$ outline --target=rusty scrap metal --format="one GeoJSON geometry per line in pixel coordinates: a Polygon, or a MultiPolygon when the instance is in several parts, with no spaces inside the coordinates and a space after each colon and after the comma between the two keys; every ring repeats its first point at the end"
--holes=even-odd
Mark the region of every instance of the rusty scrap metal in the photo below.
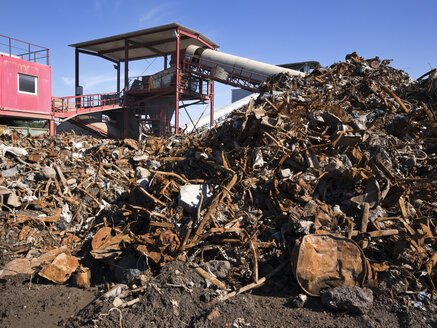
{"type": "MultiPolygon", "coordinates": [[[[353,52],[343,61],[326,68],[318,68],[306,77],[291,77],[281,73],[262,84],[259,97],[229,115],[217,128],[192,134],[167,137],[149,137],[140,142],[133,140],[110,140],[67,134],[44,138],[21,137],[15,132],[2,136],[0,191],[0,245],[13,260],[37,249],[42,253],[67,245],[73,255],[80,251],[115,269],[129,263],[127,271],[135,278],[145,271],[154,275],[170,261],[185,261],[197,267],[213,259],[231,262],[232,271],[215,285],[237,295],[240,286],[259,287],[261,271],[287,261],[295,242],[306,244],[309,238],[324,238],[343,242],[335,255],[345,264],[344,268],[355,272],[345,284],[364,285],[369,276],[383,287],[391,284],[387,277],[403,272],[414,291],[433,290],[436,280],[437,186],[435,182],[437,170],[437,86],[434,69],[415,82],[404,72],[389,66],[390,60],[364,59],[353,52]],[[193,202],[181,205],[178,200],[184,185],[206,185],[212,196],[204,193],[184,195],[193,202]]],[[[329,270],[322,265],[334,254],[327,252],[317,261],[311,261],[314,253],[301,251],[298,263],[306,268],[314,264],[321,277],[329,270]]],[[[310,295],[317,295],[324,283],[310,282],[314,277],[300,275],[304,268],[298,265],[297,278],[310,295]]],[[[211,272],[201,273],[211,280],[211,272]]],[[[22,271],[35,273],[27,266],[22,271]]]]}

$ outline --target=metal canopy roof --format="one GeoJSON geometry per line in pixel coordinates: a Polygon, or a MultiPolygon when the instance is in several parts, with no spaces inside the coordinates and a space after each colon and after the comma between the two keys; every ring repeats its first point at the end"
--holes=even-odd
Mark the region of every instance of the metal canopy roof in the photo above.
{"type": "Polygon", "coordinates": [[[201,34],[184,26],[174,23],[170,24],[127,33],[69,45],[72,47],[92,52],[122,62],[125,60],[125,40],[129,41],[129,52],[128,50],[129,61],[149,58],[161,56],[172,53],[176,51],[176,29],[187,33],[194,36],[192,37],[182,34],[180,36],[180,50],[186,49],[191,44],[205,47],[206,43],[217,49],[219,46],[201,34]]]}

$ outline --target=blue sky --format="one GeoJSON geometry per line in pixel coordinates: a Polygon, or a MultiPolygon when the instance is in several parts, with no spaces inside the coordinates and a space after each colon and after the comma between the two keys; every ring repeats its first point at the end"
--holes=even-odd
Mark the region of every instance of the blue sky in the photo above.
{"type": "MultiPolygon", "coordinates": [[[[198,31],[219,44],[221,51],[273,64],[277,64],[309,60],[316,60],[325,66],[344,59],[345,55],[354,51],[366,58],[377,56],[381,58],[393,58],[392,66],[404,70],[414,78],[437,66],[437,27],[436,20],[437,0],[409,1],[402,0],[332,1],[257,1],[206,1],[179,1],[85,0],[26,1],[3,1],[0,34],[9,36],[50,48],[52,75],[52,95],[67,96],[74,94],[74,51],[70,44],[175,22],[198,31]]],[[[81,83],[84,87],[84,93],[105,92],[115,91],[115,76],[112,64],[101,59],[81,55],[81,83]]],[[[147,74],[162,69],[161,59],[136,62],[130,69],[130,75],[139,75],[148,67],[147,74]]],[[[216,109],[231,102],[230,88],[216,83],[216,109]]]]}

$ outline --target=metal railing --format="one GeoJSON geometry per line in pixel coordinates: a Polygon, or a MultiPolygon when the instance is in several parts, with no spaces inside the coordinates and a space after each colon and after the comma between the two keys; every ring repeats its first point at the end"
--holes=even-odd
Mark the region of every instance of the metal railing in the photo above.
{"type": "Polygon", "coordinates": [[[146,90],[149,92],[154,89],[157,89],[176,85],[176,81],[175,77],[176,73],[175,70],[170,70],[165,74],[158,76],[157,75],[137,76],[129,77],[128,82],[129,80],[129,90],[146,90]]]}
{"type": "MultiPolygon", "coordinates": [[[[129,90],[143,90],[149,92],[162,88],[173,87],[176,85],[176,72],[173,71],[160,77],[157,81],[153,76],[137,76],[129,77],[129,90]]],[[[205,95],[209,95],[210,86],[208,80],[205,80],[200,77],[194,76],[190,74],[185,74],[181,71],[179,84],[180,92],[185,93],[191,93],[205,95]]]]}
{"type": "Polygon", "coordinates": [[[146,90],[150,92],[151,89],[153,89],[153,85],[151,81],[151,76],[132,76],[134,77],[129,77],[128,81],[129,85],[129,90],[146,90]]]}
{"type": "Polygon", "coordinates": [[[76,114],[91,112],[100,110],[110,108],[120,107],[122,99],[121,96],[121,92],[116,92],[112,93],[97,94],[76,96],[64,97],[52,97],[52,110],[55,116],[68,116],[76,114]]]}
{"type": "Polygon", "coordinates": [[[209,95],[210,93],[210,83],[209,79],[203,79],[202,77],[198,77],[191,74],[186,74],[182,73],[181,75],[180,82],[181,92],[191,94],[209,95]]]}
{"type": "Polygon", "coordinates": [[[49,49],[44,47],[20,40],[6,36],[0,34],[0,53],[8,55],[12,57],[16,57],[21,59],[38,63],[42,64],[49,65],[49,49]]]}

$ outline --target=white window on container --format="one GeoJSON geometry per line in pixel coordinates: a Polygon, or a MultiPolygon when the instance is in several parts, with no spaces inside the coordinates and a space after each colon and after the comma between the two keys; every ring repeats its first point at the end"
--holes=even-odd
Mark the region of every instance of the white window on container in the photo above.
{"type": "Polygon", "coordinates": [[[19,73],[18,74],[18,91],[21,93],[29,94],[33,95],[37,95],[37,88],[38,78],[35,76],[19,73]]]}

